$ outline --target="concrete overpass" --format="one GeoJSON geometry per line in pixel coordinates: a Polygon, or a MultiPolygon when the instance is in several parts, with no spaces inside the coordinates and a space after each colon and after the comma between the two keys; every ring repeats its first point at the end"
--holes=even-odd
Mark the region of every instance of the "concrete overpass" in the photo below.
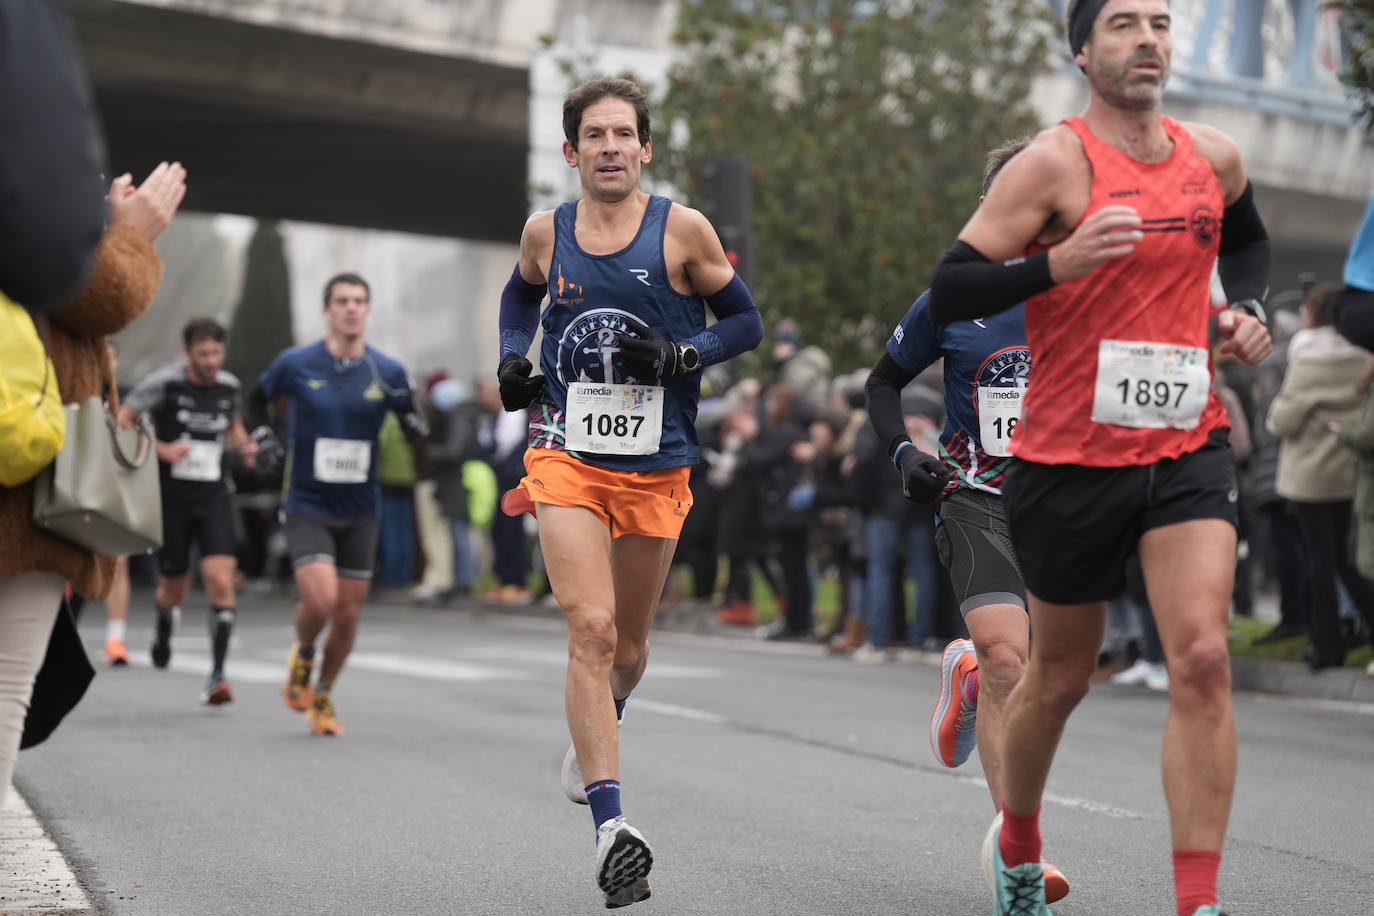
{"type": "Polygon", "coordinates": [[[143,173],[160,159],[180,158],[192,167],[187,209],[495,240],[515,237],[526,214],[526,158],[529,140],[528,32],[523,45],[506,40],[502,29],[516,29],[523,4],[493,1],[449,3],[409,0],[62,0],[70,13],[104,121],[114,170],[143,173]]]}

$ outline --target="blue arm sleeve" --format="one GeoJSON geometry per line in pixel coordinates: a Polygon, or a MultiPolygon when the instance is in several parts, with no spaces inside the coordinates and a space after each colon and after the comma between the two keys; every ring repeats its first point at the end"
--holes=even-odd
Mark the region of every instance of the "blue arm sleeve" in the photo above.
{"type": "Polygon", "coordinates": [[[718,292],[702,297],[717,320],[715,324],[684,342],[692,345],[697,349],[703,367],[723,362],[755,348],[762,339],[764,329],[759,310],[747,287],[738,275],[734,275],[729,283],[718,292]]]}
{"type": "Polygon", "coordinates": [[[1374,291],[1374,197],[1371,197],[1361,225],[1352,243],[1344,269],[1343,278],[1346,285],[1368,291],[1374,291]]]}
{"type": "Polygon", "coordinates": [[[518,262],[501,295],[499,319],[500,339],[499,361],[511,353],[523,358],[532,345],[539,318],[539,307],[547,292],[547,284],[531,284],[522,277],[518,262]]]}
{"type": "Polygon", "coordinates": [[[894,330],[886,345],[886,351],[896,364],[913,376],[918,375],[943,355],[940,334],[940,326],[931,318],[928,307],[930,295],[928,290],[920,295],[894,330]]]}

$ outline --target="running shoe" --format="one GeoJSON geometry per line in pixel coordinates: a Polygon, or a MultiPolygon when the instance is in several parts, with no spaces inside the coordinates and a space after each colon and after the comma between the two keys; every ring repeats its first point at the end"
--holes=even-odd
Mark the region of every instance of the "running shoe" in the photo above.
{"type": "Polygon", "coordinates": [[[228,682],[224,678],[212,676],[207,683],[206,688],[200,699],[202,705],[211,706],[217,706],[232,703],[234,698],[228,682]]]}
{"type": "Polygon", "coordinates": [[[641,878],[632,885],[619,891],[605,894],[605,907],[609,909],[623,907],[646,900],[652,895],[647,878],[641,878]]]}
{"type": "Polygon", "coordinates": [[[1225,912],[1221,910],[1217,904],[1203,906],[1194,911],[1193,916],[1228,916],[1225,912]]]}
{"type": "Polygon", "coordinates": [[[129,656],[124,641],[116,637],[110,637],[106,642],[104,647],[105,655],[109,664],[116,667],[129,665],[129,656]]]}
{"type": "Polygon", "coordinates": [[[626,823],[623,817],[617,816],[603,823],[597,831],[596,864],[596,877],[599,888],[607,895],[609,905],[610,897],[628,889],[632,889],[649,874],[653,863],[653,857],[647,842],[637,830],[626,823]]]}
{"type": "Polygon", "coordinates": [[[1135,661],[1130,667],[1112,675],[1109,679],[1109,684],[1121,686],[1140,686],[1145,685],[1150,677],[1156,673],[1164,670],[1163,664],[1150,662],[1142,658],[1135,661]]]}
{"type": "Polygon", "coordinates": [[[965,689],[965,680],[978,666],[973,641],[966,639],[956,639],[944,649],[941,667],[940,693],[930,721],[930,745],[938,761],[947,767],[958,767],[967,760],[976,746],[976,699],[969,697],[965,689]]]}
{"type": "Polygon", "coordinates": [[[310,723],[313,734],[325,736],[336,736],[342,734],[343,730],[337,719],[329,692],[316,692],[311,706],[306,712],[306,718],[310,723]]]}
{"type": "Polygon", "coordinates": [[[1052,864],[1042,859],[1041,864],[1044,878],[1045,896],[1047,903],[1054,903],[1066,897],[1070,890],[1069,882],[1060,870],[1052,864]]]}
{"type": "Polygon", "coordinates": [[[310,681],[314,661],[299,657],[299,643],[293,645],[288,654],[288,673],[283,688],[283,697],[287,706],[294,711],[305,711],[310,709],[316,695],[310,681]]]}
{"type": "Polygon", "coordinates": [[[1010,867],[1004,864],[1000,853],[999,840],[1003,819],[1000,812],[992,823],[985,837],[982,849],[982,866],[986,882],[994,897],[993,916],[1053,916],[1046,903],[1044,873],[1041,863],[1032,862],[1010,867]]]}
{"type": "Polygon", "coordinates": [[[165,637],[160,632],[150,647],[150,655],[152,663],[156,668],[163,669],[169,666],[171,655],[171,648],[169,636],[165,637]]]}

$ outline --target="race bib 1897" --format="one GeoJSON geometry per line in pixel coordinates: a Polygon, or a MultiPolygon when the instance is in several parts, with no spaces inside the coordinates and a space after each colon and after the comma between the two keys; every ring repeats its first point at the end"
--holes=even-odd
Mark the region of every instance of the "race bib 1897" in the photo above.
{"type": "Polygon", "coordinates": [[[223,446],[219,441],[199,440],[186,440],[190,446],[189,450],[181,461],[170,466],[170,475],[173,479],[200,482],[213,482],[221,479],[223,446]]]}
{"type": "Polygon", "coordinates": [[[1190,429],[1197,426],[1208,399],[1211,380],[1207,350],[1203,348],[1143,341],[1101,340],[1099,348],[1099,358],[1091,419],[1095,422],[1135,428],[1165,428],[1190,429]]]}
{"type": "Polygon", "coordinates": [[[659,451],[662,429],[664,388],[657,386],[588,383],[574,383],[568,385],[565,416],[565,444],[570,451],[597,454],[634,456],[655,454],[659,451]]]}
{"type": "Polygon", "coordinates": [[[339,484],[367,483],[370,467],[372,443],[364,440],[349,440],[326,438],[319,438],[315,440],[314,455],[314,476],[319,482],[339,484]]]}
{"type": "Polygon", "coordinates": [[[1019,422],[1022,398],[1025,392],[1025,388],[1009,387],[978,386],[979,437],[984,452],[991,457],[1009,457],[1008,443],[1016,426],[1019,422]]]}

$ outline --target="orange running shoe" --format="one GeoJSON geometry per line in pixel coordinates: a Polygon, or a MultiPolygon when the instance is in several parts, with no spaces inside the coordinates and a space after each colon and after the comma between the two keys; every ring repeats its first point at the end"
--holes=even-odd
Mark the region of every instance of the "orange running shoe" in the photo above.
{"type": "Polygon", "coordinates": [[[287,706],[294,711],[306,711],[310,709],[315,698],[315,692],[310,682],[313,665],[313,660],[302,659],[299,655],[299,643],[292,646],[287,658],[288,668],[287,678],[283,687],[283,697],[287,706]]]}
{"type": "Polygon", "coordinates": [[[312,705],[306,712],[306,717],[310,723],[313,734],[327,736],[336,736],[342,734],[343,730],[337,719],[329,692],[317,692],[314,697],[312,705]]]}
{"type": "Polygon", "coordinates": [[[930,722],[930,743],[936,757],[945,767],[957,767],[967,760],[976,746],[976,697],[970,697],[965,689],[965,681],[969,674],[977,669],[977,658],[972,640],[958,639],[949,643],[944,652],[941,667],[940,694],[930,722]]]}
{"type": "Polygon", "coordinates": [[[212,678],[201,697],[201,705],[212,706],[218,706],[233,702],[234,697],[227,681],[222,678],[212,678]]]}
{"type": "Polygon", "coordinates": [[[124,641],[116,637],[111,637],[106,641],[104,650],[108,663],[112,666],[127,666],[130,661],[124,641]]]}
{"type": "Polygon", "coordinates": [[[1070,885],[1063,873],[1056,866],[1041,859],[1042,866],[1046,903],[1053,903],[1066,897],[1070,890],[1070,885]]]}

